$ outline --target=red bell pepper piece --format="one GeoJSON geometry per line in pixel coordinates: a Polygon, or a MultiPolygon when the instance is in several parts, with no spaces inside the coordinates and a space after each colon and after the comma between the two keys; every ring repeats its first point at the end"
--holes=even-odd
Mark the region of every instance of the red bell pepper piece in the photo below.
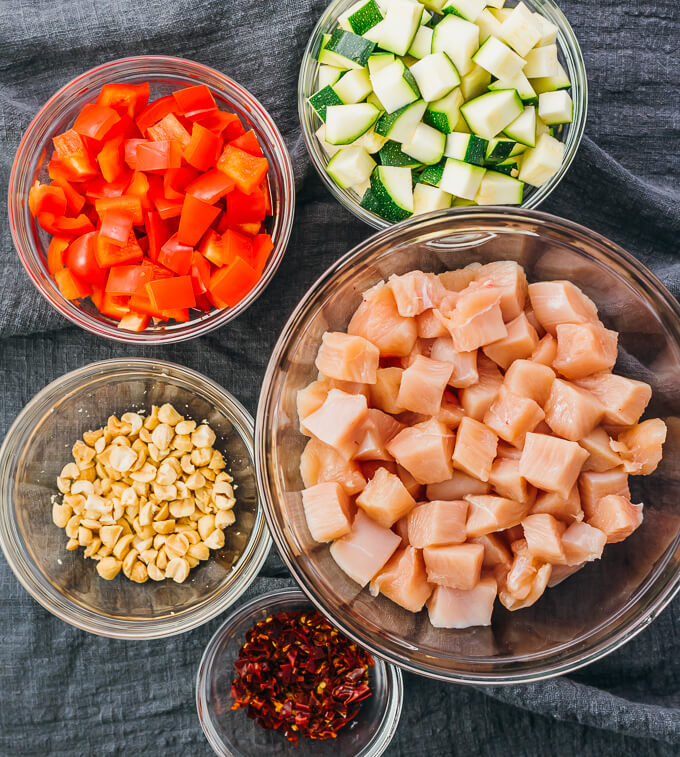
{"type": "Polygon", "coordinates": [[[107,211],[118,210],[131,216],[133,225],[136,226],[143,224],[142,206],[139,198],[126,194],[116,197],[106,197],[95,200],[95,210],[101,219],[107,211]]]}
{"type": "Polygon", "coordinates": [[[188,322],[190,319],[189,308],[176,308],[174,309],[167,309],[161,312],[168,319],[173,319],[179,322],[188,322]]]}
{"type": "Polygon", "coordinates": [[[67,268],[80,280],[101,288],[106,278],[106,271],[98,263],[96,255],[97,239],[97,232],[93,231],[82,235],[71,242],[65,255],[65,263],[67,268]]]}
{"type": "Polygon", "coordinates": [[[132,170],[136,170],[137,164],[136,150],[138,145],[147,142],[148,140],[137,138],[130,138],[123,141],[124,153],[124,161],[132,170]]]}
{"type": "Polygon", "coordinates": [[[146,329],[150,320],[150,316],[142,313],[128,312],[121,319],[117,327],[118,329],[136,332],[140,332],[146,329]]]}
{"type": "Polygon", "coordinates": [[[258,282],[260,277],[252,266],[241,257],[237,257],[230,265],[217,270],[211,278],[209,289],[209,296],[217,307],[232,307],[238,304],[253,288],[258,282]]]}
{"type": "Polygon", "coordinates": [[[154,195],[152,199],[153,204],[161,219],[165,220],[181,216],[183,204],[183,200],[170,200],[161,195],[154,195]]]}
{"type": "Polygon", "coordinates": [[[148,243],[148,254],[152,261],[157,261],[161,248],[170,237],[171,233],[166,222],[155,211],[151,210],[145,214],[145,228],[147,233],[148,243]]]}
{"type": "Polygon", "coordinates": [[[66,180],[70,182],[79,182],[84,180],[74,171],[59,160],[59,159],[54,152],[52,158],[48,164],[48,176],[53,180],[66,180]]]}
{"type": "Polygon", "coordinates": [[[205,85],[197,85],[177,90],[173,94],[177,107],[179,113],[190,116],[194,112],[203,111],[213,109],[217,107],[215,100],[209,88],[205,85]]]}
{"type": "Polygon", "coordinates": [[[171,168],[179,168],[181,164],[181,148],[178,142],[172,141],[149,142],[139,143],[136,148],[136,170],[154,172],[161,172],[171,168]]]}
{"type": "Polygon", "coordinates": [[[89,154],[80,134],[73,129],[69,130],[59,135],[55,136],[52,140],[59,160],[70,172],[81,180],[98,175],[97,168],[89,154]]]}
{"type": "Polygon", "coordinates": [[[253,240],[253,253],[252,260],[253,266],[260,277],[265,268],[271,252],[274,246],[270,234],[257,234],[253,240]]]}
{"type": "Polygon", "coordinates": [[[91,296],[92,301],[100,312],[102,314],[117,320],[121,320],[129,311],[129,298],[126,296],[113,295],[106,292],[102,289],[97,287],[93,289],[91,296]]]}
{"type": "Polygon", "coordinates": [[[232,139],[237,137],[244,132],[240,120],[236,114],[213,109],[202,113],[197,113],[192,116],[193,121],[200,124],[214,133],[223,135],[228,134],[227,139],[232,139]]]}
{"type": "Polygon", "coordinates": [[[48,248],[47,265],[49,272],[54,275],[59,270],[65,266],[65,255],[71,240],[67,237],[53,236],[50,241],[48,248]]]}
{"type": "Polygon", "coordinates": [[[149,281],[153,280],[153,269],[148,265],[142,264],[135,265],[117,265],[109,269],[105,287],[105,292],[116,295],[125,295],[132,296],[149,281]]]}
{"type": "Polygon", "coordinates": [[[107,140],[98,154],[96,159],[103,177],[106,182],[113,182],[121,176],[125,170],[122,154],[123,137],[120,136],[115,138],[107,140]]]}
{"type": "Polygon", "coordinates": [[[178,235],[174,233],[165,243],[161,249],[158,258],[159,263],[179,275],[184,275],[190,272],[192,260],[193,247],[182,244],[178,241],[178,235]]]}
{"type": "Polygon", "coordinates": [[[125,194],[131,197],[135,197],[139,199],[143,211],[149,211],[152,207],[152,203],[149,197],[150,185],[148,176],[144,173],[140,171],[134,171],[129,184],[126,189],[125,194]]]}
{"type": "Polygon", "coordinates": [[[201,254],[194,250],[192,253],[190,274],[191,276],[193,289],[196,296],[207,293],[212,272],[212,268],[210,262],[201,254]]]}
{"type": "Polygon", "coordinates": [[[79,214],[86,202],[86,197],[78,192],[71,184],[70,182],[64,179],[55,179],[52,183],[53,186],[57,186],[62,188],[65,194],[67,202],[67,210],[71,213],[75,215],[79,214]]]}
{"type": "Polygon", "coordinates": [[[130,297],[128,304],[131,311],[140,313],[163,320],[168,320],[168,318],[159,310],[153,306],[145,290],[144,294],[137,293],[130,297]]]}
{"type": "Polygon", "coordinates": [[[247,131],[242,135],[230,141],[229,144],[257,157],[263,157],[263,153],[254,130],[253,129],[247,131]]]}
{"type": "Polygon", "coordinates": [[[149,139],[156,142],[171,141],[179,142],[183,151],[191,141],[190,134],[177,118],[174,113],[170,113],[165,116],[157,123],[147,129],[147,134],[149,139]]]}
{"type": "Polygon", "coordinates": [[[159,98],[151,103],[139,113],[136,119],[137,127],[142,134],[145,134],[147,129],[157,123],[168,114],[178,112],[178,106],[172,94],[167,96],[159,98]]]}
{"type": "Polygon", "coordinates": [[[211,169],[197,178],[189,184],[186,188],[187,193],[208,204],[213,204],[234,189],[235,183],[232,179],[217,169],[211,169]]]}
{"type": "Polygon", "coordinates": [[[202,244],[200,250],[204,257],[217,266],[225,266],[229,265],[239,256],[245,259],[251,259],[253,252],[253,248],[252,241],[246,236],[232,230],[228,229],[221,236],[215,233],[208,235],[202,244]]]}
{"type": "Polygon", "coordinates": [[[221,211],[220,208],[203,202],[192,195],[187,194],[184,198],[181,214],[178,232],[177,236],[180,243],[193,247],[197,244],[203,235],[217,217],[221,211]]]}
{"type": "Polygon", "coordinates": [[[143,251],[139,245],[134,234],[135,233],[131,233],[128,242],[123,246],[116,244],[110,242],[98,235],[95,253],[97,261],[100,267],[107,268],[116,265],[135,263],[141,262],[143,258],[143,251]]]}
{"type": "Polygon", "coordinates": [[[196,180],[199,175],[197,170],[189,166],[184,166],[176,169],[169,169],[163,176],[163,188],[164,195],[167,199],[183,201],[186,188],[189,184],[196,180]]]}
{"type": "Polygon", "coordinates": [[[245,133],[245,129],[239,118],[236,118],[236,120],[231,122],[226,125],[222,133],[225,142],[231,141],[239,137],[245,133]]]}
{"type": "Polygon", "coordinates": [[[90,286],[85,282],[80,281],[68,268],[62,268],[53,275],[61,293],[67,300],[71,301],[80,299],[89,296],[92,290],[90,286]]]}
{"type": "Polygon", "coordinates": [[[154,308],[163,311],[178,308],[185,308],[194,307],[195,303],[195,297],[190,276],[186,275],[162,279],[155,280],[146,284],[146,290],[149,297],[154,308]]]}
{"type": "Polygon", "coordinates": [[[194,122],[189,144],[184,145],[184,159],[192,166],[201,171],[207,171],[214,166],[220,146],[220,139],[217,135],[200,124],[194,122]]]}
{"type": "Polygon", "coordinates": [[[259,222],[251,222],[253,223],[230,224],[229,226],[232,230],[237,231],[250,237],[254,237],[259,234],[262,229],[262,224],[259,222]]]}
{"type": "Polygon", "coordinates": [[[37,217],[38,222],[44,230],[53,235],[75,237],[94,230],[94,225],[89,218],[84,213],[74,218],[63,216],[55,216],[49,213],[40,213],[37,217]]]}
{"type": "Polygon", "coordinates": [[[112,242],[120,246],[126,244],[129,240],[133,225],[133,218],[131,213],[125,210],[118,208],[112,208],[104,213],[101,218],[101,225],[99,231],[99,236],[108,242],[112,242]]]}
{"type": "Polygon", "coordinates": [[[115,83],[105,84],[102,88],[97,99],[97,104],[110,107],[117,111],[120,115],[124,114],[133,118],[146,107],[150,94],[150,86],[148,81],[138,85],[123,83],[115,83]]]}
{"type": "Polygon", "coordinates": [[[255,191],[250,194],[245,194],[237,188],[227,195],[227,206],[226,213],[229,226],[247,223],[259,223],[264,220],[266,213],[266,203],[264,195],[258,187],[255,191]]]}
{"type": "Polygon", "coordinates": [[[227,143],[217,163],[217,168],[234,180],[238,189],[245,194],[250,194],[255,191],[266,175],[269,165],[267,159],[253,156],[227,143]]]}
{"type": "Polygon", "coordinates": [[[36,180],[29,192],[29,208],[32,215],[35,216],[41,213],[47,213],[56,216],[61,216],[66,212],[67,200],[64,189],[58,186],[42,184],[36,180]]]}
{"type": "Polygon", "coordinates": [[[73,128],[80,135],[96,140],[104,139],[113,126],[120,121],[120,116],[113,108],[99,104],[86,104],[82,109],[76,119],[73,128]]]}

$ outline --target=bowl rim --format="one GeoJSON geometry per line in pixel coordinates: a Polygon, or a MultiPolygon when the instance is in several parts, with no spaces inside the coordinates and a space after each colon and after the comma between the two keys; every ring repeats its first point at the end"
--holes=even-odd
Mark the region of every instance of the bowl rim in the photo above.
{"type": "MultiPolygon", "coordinates": [[[[680,304],[660,280],[643,264],[619,245],[601,234],[575,222],[542,211],[490,206],[445,209],[413,217],[375,233],[354,247],[330,266],[306,291],[284,325],[275,344],[263,379],[256,419],[255,451],[258,482],[265,515],[272,537],[280,555],[297,584],[319,610],[327,616],[341,631],[374,654],[403,669],[421,676],[455,683],[481,685],[507,685],[536,682],[569,673],[604,657],[635,637],[661,612],[680,591],[680,565],[651,605],[633,617],[628,617],[621,626],[583,652],[572,654],[576,659],[566,659],[560,652],[566,644],[560,645],[551,652],[554,661],[541,662],[539,669],[515,672],[454,672],[442,670],[435,664],[418,664],[372,641],[358,623],[352,628],[301,571],[283,533],[279,531],[272,501],[276,499],[270,484],[267,462],[268,438],[266,418],[272,398],[270,391],[278,370],[278,364],[306,313],[309,302],[340,273],[364,254],[369,246],[390,237],[397,237],[410,227],[425,222],[449,217],[479,223],[480,219],[522,223],[526,221],[552,226],[599,245],[606,253],[606,257],[615,261],[625,269],[625,273],[647,291],[653,291],[674,316],[675,342],[680,351],[680,304]]],[[[667,547],[665,560],[652,571],[646,583],[645,592],[655,585],[680,545],[680,528],[672,543],[667,547]]],[[[594,633],[632,611],[627,603],[612,617],[590,632],[594,633]]]]}
{"type": "MultiPolygon", "coordinates": [[[[311,607],[317,609],[306,594],[297,587],[293,586],[268,591],[252,598],[231,612],[213,634],[203,652],[196,674],[196,691],[195,700],[197,713],[204,735],[215,753],[221,757],[239,757],[227,749],[212,724],[212,710],[208,703],[207,689],[209,681],[209,674],[214,664],[217,650],[224,637],[234,625],[268,607],[275,608],[297,600],[302,600],[309,603],[311,607]]],[[[379,757],[387,749],[397,730],[402,711],[404,692],[403,678],[400,668],[389,663],[378,656],[375,660],[375,665],[380,665],[387,680],[388,700],[381,724],[363,751],[359,753],[360,757],[379,757]]]]}
{"type": "Polygon", "coordinates": [[[151,368],[168,369],[180,374],[190,382],[204,387],[221,396],[230,413],[229,419],[244,443],[254,467],[253,430],[253,419],[245,408],[234,396],[215,381],[192,369],[169,361],[135,357],[96,361],[64,374],[48,384],[31,398],[21,410],[9,428],[0,449],[0,473],[3,479],[0,483],[0,547],[15,577],[32,598],[59,619],[83,631],[110,638],[132,640],[163,638],[186,632],[205,623],[231,606],[246,590],[257,576],[269,553],[272,542],[263,514],[262,502],[255,474],[258,502],[257,516],[249,540],[242,554],[249,554],[239,581],[223,586],[208,605],[200,604],[181,613],[160,618],[137,619],[113,618],[76,604],[56,587],[54,593],[44,590],[32,580],[25,564],[34,562],[16,549],[16,520],[14,516],[13,475],[15,458],[23,449],[14,450],[14,438],[35,408],[46,400],[52,401],[60,396],[64,385],[75,387],[84,380],[126,369],[131,373],[151,368]]]}
{"type": "MultiPolygon", "coordinates": [[[[284,139],[273,118],[259,100],[252,93],[226,74],[197,61],[182,57],[150,54],[130,56],[107,61],[78,75],[59,88],[39,109],[23,133],[11,166],[7,193],[8,217],[14,248],[28,276],[40,294],[58,312],[72,323],[92,334],[122,343],[151,345],[176,343],[204,335],[228,323],[242,313],[264,292],[282,261],[292,232],[296,203],[295,178],[291,158],[284,139]],[[198,74],[206,73],[219,79],[226,88],[237,91],[247,104],[267,125],[274,139],[271,150],[276,156],[282,177],[280,228],[279,238],[274,240],[274,249],[258,283],[236,306],[212,311],[204,317],[197,318],[168,330],[134,332],[117,329],[115,324],[97,320],[88,313],[64,298],[56,287],[46,288],[32,269],[19,238],[18,227],[22,225],[21,203],[27,203],[27,197],[17,197],[16,208],[13,200],[19,167],[23,161],[29,139],[59,100],[90,78],[108,72],[110,81],[114,81],[117,72],[128,65],[149,64],[189,67],[198,74]]],[[[270,139],[257,128],[258,136],[266,136],[268,144],[270,139]]]]}
{"type": "MultiPolygon", "coordinates": [[[[575,112],[579,117],[570,124],[569,138],[573,134],[573,138],[564,141],[567,149],[562,163],[557,173],[542,186],[536,189],[527,201],[518,206],[506,206],[510,208],[534,209],[552,194],[567,173],[578,151],[584,134],[588,111],[588,83],[586,67],[580,44],[567,18],[554,0],[531,0],[535,5],[549,9],[554,21],[558,22],[558,40],[561,44],[562,55],[567,56],[567,50],[573,59],[575,73],[578,79],[578,91],[575,93],[573,81],[571,89],[575,112]]],[[[348,0],[334,0],[324,10],[313,29],[303,53],[298,77],[297,94],[298,118],[307,154],[321,180],[332,196],[336,200],[356,217],[375,229],[389,228],[394,224],[365,209],[345,190],[340,188],[329,176],[314,147],[316,140],[315,132],[307,128],[305,116],[308,106],[303,80],[309,67],[315,64],[314,52],[326,23],[338,15],[339,7],[348,0]]],[[[485,208],[494,206],[478,206],[485,208]]]]}

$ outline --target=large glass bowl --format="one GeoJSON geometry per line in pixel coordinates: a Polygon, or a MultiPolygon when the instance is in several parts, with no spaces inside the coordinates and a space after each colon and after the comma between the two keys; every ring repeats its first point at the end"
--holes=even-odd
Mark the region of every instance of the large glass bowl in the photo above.
{"type": "MultiPolygon", "coordinates": [[[[311,160],[324,183],[334,197],[356,216],[374,228],[384,228],[392,224],[360,205],[361,197],[354,189],[344,190],[331,179],[326,170],[328,158],[315,134],[322,122],[306,100],[317,91],[318,56],[323,34],[328,34],[336,27],[338,17],[354,4],[357,0],[335,0],[328,5],[313,31],[303,54],[298,81],[298,111],[304,139],[311,160]]],[[[529,9],[540,13],[558,28],[558,49],[560,62],[567,71],[572,85],[570,92],[573,102],[573,122],[557,129],[556,136],[566,144],[563,163],[557,173],[539,189],[525,185],[522,208],[535,208],[548,197],[563,178],[575,156],[582,138],[587,116],[587,81],[584,61],[578,41],[566,17],[552,0],[523,0],[529,9]]]]}
{"type": "Polygon", "coordinates": [[[270,530],[285,561],[303,590],[340,628],[375,653],[413,672],[450,681],[493,684],[530,681],[570,671],[603,656],[630,639],[659,613],[680,587],[680,306],[658,280],[631,255],[605,238],[576,224],[536,211],[462,209],[437,212],[401,223],[375,235],[340,259],[311,287],[286,324],[272,354],[263,385],[256,425],[256,460],[259,485],[270,530]],[[605,325],[619,332],[620,353],[616,371],[651,383],[654,392],[646,417],[662,416],[669,428],[663,462],[652,476],[630,478],[633,500],[645,502],[645,518],[641,527],[625,542],[606,546],[602,560],[592,563],[544,595],[534,607],[510,613],[497,603],[491,627],[456,630],[433,629],[425,612],[412,615],[383,597],[375,598],[348,578],[332,560],[327,546],[312,542],[301,505],[299,457],[307,439],[298,430],[295,393],[316,377],[315,357],[324,330],[344,330],[364,291],[389,275],[416,269],[434,272],[501,259],[515,260],[523,265],[530,280],[570,279],[596,302],[605,325]]]}
{"type": "Polygon", "coordinates": [[[177,342],[203,335],[229,322],[249,307],[263,291],[273,276],[284,254],[292,228],[295,203],[295,191],[293,169],[285,143],[274,121],[259,101],[240,85],[225,75],[202,64],[181,58],[145,55],[108,62],[82,74],[54,94],[40,110],[29,126],[18,148],[10,176],[8,197],[10,228],[20,260],[37,289],[57,311],[77,325],[96,335],[123,342],[150,344],[177,342]],[[206,84],[211,90],[220,108],[238,114],[245,126],[254,129],[270,166],[268,180],[273,217],[267,220],[274,247],[260,281],[243,300],[233,307],[204,313],[193,309],[190,322],[151,325],[139,333],[118,329],[116,321],[99,313],[88,299],[81,307],[65,299],[47,269],[47,253],[50,237],[31,216],[28,204],[29,190],[36,180],[48,182],[48,164],[52,151],[52,137],[70,128],[83,105],[94,101],[102,85],[113,82],[138,83],[150,81],[151,101],[187,85],[206,84]]]}
{"type": "Polygon", "coordinates": [[[51,613],[79,628],[99,635],[128,639],[157,638],[183,632],[204,623],[230,606],[249,586],[265,560],[271,544],[260,506],[253,462],[252,419],[240,403],[216,383],[194,371],[172,363],[147,359],[116,359],[91,364],[67,374],[48,385],[27,404],[9,430],[0,451],[0,545],[9,564],[24,588],[51,613]],[[170,401],[185,417],[208,423],[218,436],[214,446],[222,452],[235,483],[236,522],[225,530],[226,545],[190,572],[182,585],[169,580],[136,584],[119,574],[112,582],[99,578],[94,560],[84,558],[82,550],[66,551],[66,534],[51,521],[52,497],[58,494],[56,479],[62,467],[71,460],[71,446],[85,431],[105,426],[109,415],[159,405],[170,401]]]}
{"type": "Polygon", "coordinates": [[[263,729],[242,710],[232,711],[231,684],[235,674],[233,666],[248,630],[257,622],[275,613],[310,609],[310,602],[302,592],[294,588],[270,592],[250,600],[228,617],[215,633],[205,650],[198,671],[196,685],[196,701],[199,719],[205,735],[216,754],[223,757],[378,757],[386,750],[396,731],[401,713],[403,696],[403,687],[401,671],[377,658],[369,676],[372,695],[362,702],[357,718],[339,731],[336,739],[319,741],[301,738],[297,745],[290,744],[280,732],[263,729]]]}

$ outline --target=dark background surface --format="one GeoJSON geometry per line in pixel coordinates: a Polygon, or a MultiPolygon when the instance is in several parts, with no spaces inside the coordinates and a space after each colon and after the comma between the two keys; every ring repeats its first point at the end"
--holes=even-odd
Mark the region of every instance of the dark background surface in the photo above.
{"type": "MultiPolygon", "coordinates": [[[[82,71],[107,60],[142,53],[171,54],[196,60],[228,73],[262,100],[281,128],[294,160],[298,189],[296,225],[287,254],[275,278],[260,299],[234,323],[198,341],[162,348],[142,349],[104,342],[69,325],[40,299],[17,260],[10,237],[4,203],[0,215],[0,438],[32,394],[60,375],[92,361],[115,356],[140,355],[169,359],[206,373],[233,392],[254,413],[262,376],[274,341],[296,301],[329,264],[372,232],[331,199],[306,159],[296,116],[296,79],[302,49],[325,3],[321,0],[61,0],[0,0],[0,186],[6,188],[14,152],[30,119],[51,93],[82,71]]],[[[125,643],[87,635],[50,616],[26,594],[0,556],[0,755],[209,755],[195,712],[193,682],[200,655],[220,619],[179,637],[151,642],[125,643]]],[[[677,259],[680,224],[679,156],[680,152],[680,11],[675,0],[565,1],[561,5],[582,44],[590,85],[589,116],[584,140],[570,172],[542,209],[575,220],[612,238],[652,268],[677,297],[680,292],[680,264],[677,259]]],[[[406,675],[405,703],[400,728],[387,753],[393,757],[433,754],[528,755],[678,755],[680,751],[680,600],[676,599],[647,630],[618,652],[571,676],[529,686],[483,690],[442,684],[406,675]]],[[[278,557],[272,555],[247,596],[289,583],[278,557]]]]}

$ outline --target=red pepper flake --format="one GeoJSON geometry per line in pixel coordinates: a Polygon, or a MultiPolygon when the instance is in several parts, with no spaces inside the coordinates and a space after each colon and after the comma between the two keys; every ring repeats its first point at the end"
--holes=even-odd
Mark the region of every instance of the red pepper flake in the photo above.
{"type": "Polygon", "coordinates": [[[321,740],[337,737],[337,732],[358,716],[360,702],[371,695],[368,670],[375,664],[371,655],[341,634],[317,611],[279,612],[260,621],[247,632],[245,641],[234,664],[236,676],[232,684],[231,695],[234,699],[233,710],[247,708],[248,717],[257,721],[263,728],[279,729],[290,742],[297,744],[300,735],[321,740]]]}

